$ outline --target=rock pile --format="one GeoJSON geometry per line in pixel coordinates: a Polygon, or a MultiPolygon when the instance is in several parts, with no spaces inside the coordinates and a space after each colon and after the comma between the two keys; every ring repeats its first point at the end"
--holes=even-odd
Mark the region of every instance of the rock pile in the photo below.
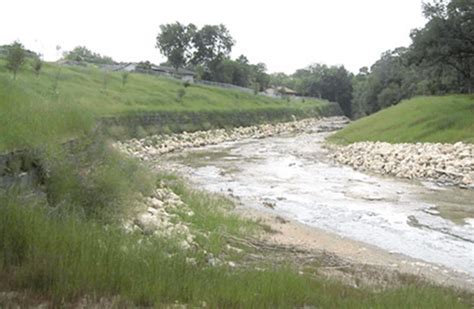
{"type": "Polygon", "coordinates": [[[178,151],[183,149],[217,144],[228,141],[234,141],[247,138],[263,138],[288,133],[300,133],[304,132],[308,133],[335,130],[340,128],[349,121],[344,117],[332,117],[329,121],[312,118],[303,120],[284,123],[272,124],[268,124],[246,127],[240,127],[229,130],[220,129],[207,131],[199,131],[191,133],[184,132],[180,134],[162,135],[156,135],[140,139],[132,139],[128,141],[115,143],[115,147],[123,152],[146,161],[162,154],[178,151]]]}
{"type": "Polygon", "coordinates": [[[152,195],[148,197],[143,197],[142,206],[138,213],[126,222],[124,224],[125,229],[130,232],[135,231],[139,231],[146,235],[156,235],[168,239],[178,240],[181,248],[185,250],[195,247],[194,237],[189,228],[178,216],[186,216],[190,217],[195,216],[193,212],[181,199],[181,198],[168,188],[164,187],[156,189],[152,195]]]}
{"type": "Polygon", "coordinates": [[[398,177],[412,179],[425,179],[438,182],[457,185],[468,188],[474,188],[474,145],[466,144],[460,142],[455,144],[442,144],[440,143],[392,144],[380,142],[360,142],[345,146],[327,145],[332,151],[329,155],[339,163],[350,165],[358,170],[367,171],[371,171],[382,174],[392,175],[398,177]]]}

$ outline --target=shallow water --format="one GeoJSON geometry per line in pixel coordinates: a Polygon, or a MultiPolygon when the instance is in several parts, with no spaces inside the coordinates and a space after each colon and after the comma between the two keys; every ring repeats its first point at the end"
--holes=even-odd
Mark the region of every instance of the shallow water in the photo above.
{"type": "Polygon", "coordinates": [[[474,190],[466,190],[450,187],[440,187],[435,184],[409,181],[358,172],[349,167],[337,165],[326,157],[327,151],[322,146],[326,133],[299,134],[299,135],[233,142],[191,150],[165,156],[166,162],[189,177],[191,181],[200,187],[213,192],[225,192],[241,200],[243,204],[249,207],[264,208],[263,203],[275,205],[274,209],[267,210],[296,220],[311,226],[323,229],[394,252],[442,265],[468,274],[474,278],[474,190]]]}

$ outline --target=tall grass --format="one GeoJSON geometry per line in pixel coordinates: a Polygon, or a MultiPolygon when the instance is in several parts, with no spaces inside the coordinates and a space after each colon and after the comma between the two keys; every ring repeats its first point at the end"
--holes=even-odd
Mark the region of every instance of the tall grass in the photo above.
{"type": "Polygon", "coordinates": [[[68,147],[50,147],[40,154],[39,161],[46,173],[43,182],[43,189],[47,195],[48,203],[58,211],[74,212],[88,218],[98,218],[108,221],[121,216],[134,204],[138,196],[149,195],[156,185],[154,176],[135,160],[127,157],[112,148],[105,138],[96,136],[92,138],[77,140],[68,147]]]}
{"type": "Polygon", "coordinates": [[[93,116],[91,112],[83,109],[72,102],[68,102],[63,98],[48,98],[31,90],[29,85],[21,82],[21,80],[13,81],[0,74],[0,151],[8,149],[25,148],[41,145],[50,141],[63,142],[69,139],[81,136],[90,131],[93,123],[93,116]]]}
{"type": "Polygon", "coordinates": [[[179,81],[143,74],[130,74],[124,87],[121,72],[107,74],[107,87],[104,87],[104,72],[95,67],[59,67],[53,64],[45,63],[39,77],[26,65],[14,81],[5,68],[5,61],[0,58],[0,151],[9,150],[59,141],[89,134],[95,120],[99,117],[132,115],[161,112],[218,112],[231,114],[245,111],[251,114],[263,110],[278,110],[286,112],[289,117],[293,111],[305,110],[309,111],[329,105],[327,101],[307,100],[303,102],[289,102],[232,90],[195,85],[186,88],[186,95],[178,101],[175,93],[184,87],[179,81]]]}
{"type": "Polygon", "coordinates": [[[186,257],[193,256],[192,252],[183,252],[171,242],[156,238],[148,238],[144,242],[139,234],[127,234],[111,224],[106,228],[96,222],[71,216],[51,217],[48,206],[35,203],[30,203],[12,196],[3,196],[0,203],[0,274],[2,279],[7,281],[9,289],[27,289],[51,300],[58,305],[65,301],[73,302],[87,295],[94,299],[118,296],[123,301],[140,306],[159,306],[178,303],[201,306],[204,302],[210,307],[243,307],[250,308],[273,307],[291,307],[309,305],[326,308],[348,308],[359,307],[382,308],[467,308],[452,292],[434,287],[409,285],[403,288],[378,293],[362,289],[356,289],[336,283],[299,274],[291,268],[280,267],[261,272],[248,269],[231,269],[223,266],[217,267],[206,266],[201,263],[194,265],[186,263],[186,257]]]}
{"type": "Polygon", "coordinates": [[[392,143],[409,142],[436,142],[453,143],[461,141],[474,144],[474,95],[448,95],[436,97],[419,97],[404,101],[395,106],[383,110],[377,113],[356,121],[330,137],[331,141],[342,143],[349,143],[361,141],[384,141],[392,143]]]}
{"type": "MultiPolygon", "coordinates": [[[[163,306],[179,303],[193,306],[258,308],[265,307],[298,307],[309,305],[320,307],[366,307],[461,308],[466,306],[453,291],[417,284],[410,284],[400,289],[377,292],[365,289],[357,289],[316,277],[311,273],[300,275],[296,266],[289,261],[287,265],[269,260],[260,264],[245,266],[245,253],[266,254],[244,247],[241,254],[231,253],[227,247],[229,236],[241,238],[260,232],[262,228],[256,223],[228,213],[234,205],[225,198],[190,189],[183,181],[172,175],[153,175],[134,162],[126,162],[99,139],[72,144],[68,150],[61,153],[50,151],[43,159],[49,170],[44,186],[47,197],[33,196],[12,190],[0,194],[0,280],[2,288],[17,291],[26,291],[49,301],[56,306],[77,302],[86,297],[96,301],[104,297],[113,300],[117,306],[163,306]],[[177,240],[124,232],[121,226],[122,211],[131,208],[136,197],[148,195],[155,185],[170,187],[194,211],[194,216],[178,213],[180,220],[188,223],[201,250],[182,251],[177,240]],[[211,267],[207,260],[210,253],[221,259],[231,259],[242,267],[232,268],[226,264],[211,267]],[[195,262],[189,263],[191,257],[195,262]]],[[[0,305],[11,305],[0,297],[0,305]]]]}

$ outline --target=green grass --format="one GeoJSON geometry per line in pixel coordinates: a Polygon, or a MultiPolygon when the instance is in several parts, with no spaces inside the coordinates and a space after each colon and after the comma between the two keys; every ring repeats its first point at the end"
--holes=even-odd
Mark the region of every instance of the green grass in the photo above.
{"type": "Polygon", "coordinates": [[[49,63],[45,63],[40,75],[35,77],[29,64],[25,64],[15,81],[5,67],[5,61],[0,58],[0,151],[39,145],[44,143],[57,142],[87,134],[97,118],[109,116],[126,116],[162,112],[178,113],[183,112],[191,113],[212,112],[229,113],[240,112],[257,113],[261,111],[287,111],[288,116],[294,111],[325,107],[327,102],[315,100],[307,100],[303,102],[289,102],[232,90],[196,85],[185,88],[181,82],[164,78],[142,74],[130,74],[126,85],[122,86],[121,73],[106,73],[94,67],[62,67],[49,63]],[[177,99],[177,94],[180,89],[186,90],[183,99],[177,99]],[[57,74],[59,78],[55,88],[57,74]]]}
{"type": "MultiPolygon", "coordinates": [[[[337,282],[315,277],[314,273],[298,274],[298,266],[290,260],[286,262],[272,260],[269,254],[230,240],[254,237],[265,228],[259,224],[228,212],[234,206],[228,199],[189,188],[183,181],[172,175],[156,175],[130,159],[125,159],[108,147],[99,136],[86,141],[77,141],[66,150],[62,147],[51,149],[35,158],[49,170],[41,187],[46,195],[31,195],[14,189],[0,193],[0,291],[19,291],[27,294],[26,300],[42,299],[57,307],[75,303],[87,296],[95,302],[102,298],[114,300],[116,307],[149,306],[158,307],[177,303],[200,307],[204,301],[210,308],[235,307],[256,308],[313,306],[327,308],[350,308],[359,307],[382,308],[390,307],[419,308],[468,308],[469,296],[461,298],[454,291],[414,282],[399,288],[377,292],[366,288],[356,289],[337,282]],[[126,233],[120,227],[122,218],[133,209],[140,194],[147,196],[156,185],[170,187],[196,215],[188,216],[177,211],[181,221],[187,222],[201,250],[184,251],[178,246],[179,240],[145,236],[139,233],[126,233]],[[247,253],[264,254],[269,259],[264,262],[255,262],[246,267],[209,266],[206,259],[209,252],[224,261],[232,261],[244,266],[247,253]],[[239,253],[226,247],[228,243],[245,251],[239,253]],[[187,258],[194,258],[196,264],[186,263],[187,258]]],[[[19,304],[2,299],[0,294],[0,307],[14,307],[19,304]]]]}
{"type": "Polygon", "coordinates": [[[362,141],[383,141],[392,143],[409,142],[433,142],[452,143],[459,142],[474,143],[474,95],[450,95],[435,97],[418,97],[404,101],[397,105],[356,121],[330,137],[330,141],[338,143],[350,143],[362,141]]]}
{"type": "MultiPolygon", "coordinates": [[[[112,224],[106,227],[94,221],[81,219],[74,216],[51,216],[49,206],[8,195],[0,199],[0,275],[3,280],[3,287],[12,290],[26,290],[52,302],[57,306],[69,302],[74,302],[87,295],[93,299],[119,297],[117,305],[160,306],[178,303],[200,306],[204,301],[210,308],[235,307],[255,308],[282,307],[300,307],[307,305],[325,308],[468,308],[468,304],[464,303],[450,290],[417,284],[409,284],[404,287],[380,292],[352,288],[339,283],[299,274],[289,266],[275,266],[265,271],[256,271],[252,269],[233,269],[223,266],[209,268],[199,256],[197,266],[186,263],[186,257],[195,257],[192,252],[182,251],[172,242],[152,237],[138,244],[142,236],[135,234],[126,234],[112,224]]],[[[187,191],[182,187],[181,192],[193,208],[197,206],[202,212],[202,218],[194,220],[205,221],[212,210],[212,217],[220,219],[220,229],[229,227],[232,234],[235,225],[246,226],[247,222],[234,218],[229,218],[222,212],[213,209],[220,201],[200,193],[187,191]]],[[[196,228],[215,232],[217,225],[195,222],[196,228]]]]}
{"type": "MultiPolygon", "coordinates": [[[[269,307],[301,307],[305,305],[327,308],[350,308],[359,307],[382,308],[467,308],[469,299],[461,299],[454,291],[418,283],[410,283],[401,288],[377,292],[363,288],[358,289],[307,274],[300,275],[289,260],[288,265],[261,263],[262,272],[252,268],[208,267],[203,251],[181,251],[176,241],[125,233],[120,227],[120,219],[131,211],[139,195],[147,195],[157,184],[163,182],[174,190],[195,213],[192,217],[182,215],[181,220],[188,222],[201,248],[219,257],[223,255],[238,262],[244,260],[244,253],[255,249],[246,248],[243,254],[230,253],[227,247],[228,235],[244,238],[263,230],[259,224],[230,214],[227,210],[234,206],[226,199],[191,189],[174,176],[153,174],[133,160],[124,158],[109,148],[104,138],[91,130],[98,118],[106,116],[123,116],[158,112],[167,114],[170,120],[184,122],[195,113],[199,115],[195,120],[215,121],[212,117],[219,114],[218,120],[237,124],[242,114],[254,121],[276,119],[296,110],[318,109],[326,104],[318,101],[299,103],[274,100],[233,91],[197,86],[188,87],[183,100],[176,100],[176,91],[182,87],[178,82],[144,75],[132,74],[126,87],[122,87],[120,74],[110,74],[105,88],[103,72],[92,68],[61,68],[61,77],[55,93],[53,86],[58,67],[47,63],[38,78],[26,67],[13,82],[0,61],[0,151],[26,147],[37,147],[31,152],[32,160],[44,169],[39,189],[44,193],[34,196],[13,190],[0,193],[0,290],[25,291],[31,298],[51,301],[56,308],[88,296],[96,302],[103,297],[111,299],[118,296],[116,306],[163,306],[177,303],[200,307],[204,302],[211,308],[226,307],[254,308],[269,307]],[[72,145],[60,147],[56,143],[80,136],[72,145]],[[186,258],[195,258],[196,264],[187,263],[186,258]]],[[[0,307],[18,305],[5,302],[0,299],[0,307]]]]}

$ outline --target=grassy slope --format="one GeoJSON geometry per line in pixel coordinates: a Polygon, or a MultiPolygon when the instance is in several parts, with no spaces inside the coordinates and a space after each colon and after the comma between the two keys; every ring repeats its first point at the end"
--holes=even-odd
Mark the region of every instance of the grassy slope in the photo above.
{"type": "Polygon", "coordinates": [[[393,143],[404,142],[441,142],[454,143],[460,141],[474,143],[474,96],[464,95],[450,95],[437,97],[419,97],[404,101],[397,105],[356,121],[330,137],[331,141],[342,143],[351,143],[361,141],[384,141],[393,143]]]}
{"type": "Polygon", "coordinates": [[[4,60],[0,59],[0,151],[13,148],[30,146],[53,140],[63,140],[77,135],[90,128],[97,117],[163,111],[250,111],[266,109],[307,108],[324,105],[322,101],[288,102],[236,91],[196,85],[187,88],[184,99],[177,101],[177,89],[184,89],[182,83],[173,80],[140,74],[129,74],[127,85],[123,88],[121,73],[105,73],[99,69],[88,67],[61,67],[51,64],[45,64],[40,76],[36,77],[33,73],[30,64],[25,64],[16,81],[12,80],[11,74],[6,70],[4,60]],[[54,87],[57,74],[60,74],[58,85],[55,92],[54,87]]]}
{"type": "MultiPolygon", "coordinates": [[[[65,301],[73,301],[86,295],[95,299],[120,295],[127,305],[162,305],[176,302],[199,305],[205,300],[209,307],[293,307],[311,304],[327,308],[381,307],[448,308],[466,307],[452,291],[423,285],[411,284],[402,288],[378,292],[352,288],[339,283],[313,278],[310,274],[300,275],[291,268],[282,268],[271,265],[264,272],[242,269],[233,270],[226,267],[207,267],[205,256],[180,251],[173,243],[154,237],[140,246],[136,246],[140,235],[125,234],[113,223],[104,228],[101,220],[87,219],[87,214],[103,209],[109,213],[120,212],[120,205],[125,207],[134,193],[145,192],[153,182],[131,165],[99,151],[93,144],[84,155],[67,164],[54,157],[50,158],[51,174],[46,186],[51,201],[30,200],[7,194],[0,194],[0,279],[0,290],[24,290],[39,294],[40,298],[52,299],[58,307],[65,301]],[[197,266],[186,263],[186,257],[196,258],[197,266]]],[[[87,130],[97,116],[164,110],[219,110],[273,108],[285,108],[288,103],[235,92],[197,86],[189,88],[183,102],[176,102],[175,97],[180,84],[169,80],[131,74],[128,86],[122,88],[119,75],[111,75],[105,90],[103,86],[103,73],[94,69],[74,68],[62,68],[58,96],[51,90],[58,67],[47,65],[42,75],[36,79],[26,68],[13,83],[0,62],[0,150],[10,147],[26,146],[70,137],[87,130]]],[[[256,225],[225,213],[227,202],[213,196],[191,190],[172,179],[161,176],[160,181],[166,181],[197,214],[190,222],[192,230],[204,232],[208,237],[198,237],[198,241],[203,248],[217,256],[226,250],[226,234],[242,237],[255,232],[256,225]]],[[[321,104],[316,101],[297,104],[300,108],[321,104]]],[[[0,307],[10,305],[0,300],[0,307]]]]}
{"type": "MultiPolygon", "coordinates": [[[[13,290],[24,289],[47,300],[52,300],[55,306],[63,305],[64,301],[73,303],[86,295],[96,301],[103,296],[110,298],[120,295],[115,307],[150,306],[162,307],[175,303],[201,307],[204,301],[211,308],[285,308],[302,307],[306,305],[323,308],[468,308],[469,297],[461,301],[453,291],[422,284],[408,284],[403,287],[377,292],[362,288],[358,289],[307,274],[300,275],[291,267],[261,264],[266,271],[242,268],[235,269],[224,266],[208,267],[204,256],[179,250],[175,243],[152,237],[138,245],[142,237],[137,234],[127,234],[112,226],[105,230],[96,222],[79,220],[73,216],[64,215],[60,217],[50,216],[51,208],[35,203],[29,206],[26,201],[0,197],[0,252],[0,278],[0,289],[13,290]],[[197,264],[193,265],[186,262],[187,257],[196,258],[197,264]]],[[[226,241],[224,234],[243,236],[255,228],[253,224],[215,209],[222,209],[223,200],[190,190],[177,183],[174,187],[198,216],[193,219],[192,226],[209,235],[203,246],[217,255],[224,250],[226,241]]],[[[0,298],[0,306],[15,307],[14,304],[0,298]]],[[[239,262],[239,257],[233,259],[239,262]]]]}

